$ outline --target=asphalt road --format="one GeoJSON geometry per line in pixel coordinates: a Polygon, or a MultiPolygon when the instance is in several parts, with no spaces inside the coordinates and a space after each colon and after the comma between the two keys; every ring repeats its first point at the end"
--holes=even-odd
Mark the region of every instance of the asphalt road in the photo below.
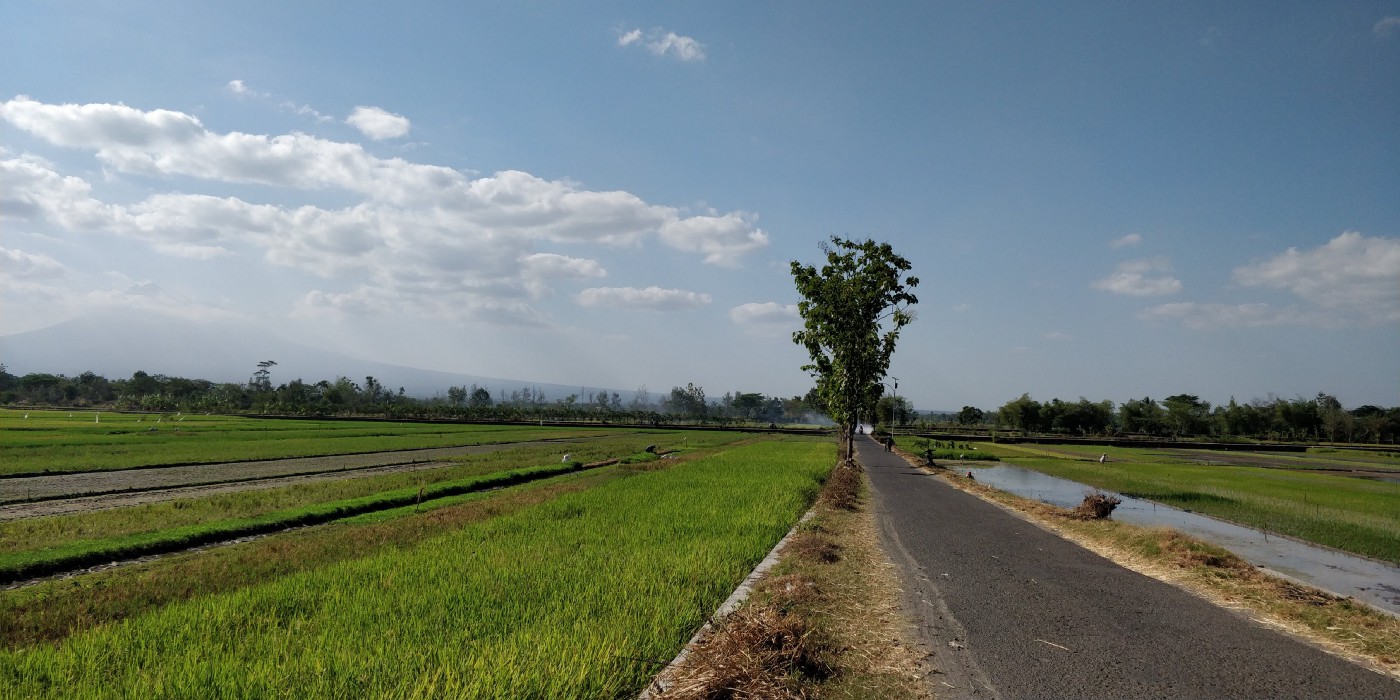
{"type": "Polygon", "coordinates": [[[939,697],[1028,698],[1400,698],[1400,682],[1348,662],[1153,579],[1137,574],[914,468],[864,435],[857,442],[859,461],[866,467],[875,493],[876,508],[887,550],[903,571],[907,603],[919,619],[920,632],[932,653],[931,663],[942,673],[932,680],[939,697]]]}

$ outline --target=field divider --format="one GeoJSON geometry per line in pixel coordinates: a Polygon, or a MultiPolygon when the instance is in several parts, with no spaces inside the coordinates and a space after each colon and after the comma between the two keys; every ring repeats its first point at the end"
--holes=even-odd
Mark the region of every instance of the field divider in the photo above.
{"type": "MultiPolygon", "coordinates": [[[[295,455],[276,457],[255,457],[243,459],[228,459],[217,461],[203,461],[148,464],[124,467],[64,470],[25,471],[0,473],[0,480],[35,478],[50,476],[67,476],[98,473],[118,473],[132,471],[188,467],[231,465],[259,462],[280,462],[301,459],[313,459],[360,456],[401,452],[421,452],[436,450],[519,444],[570,442],[589,439],[597,436],[562,436],[520,441],[503,440],[474,442],[419,448],[376,450],[367,450],[321,454],[295,455]]],[[[414,463],[410,461],[401,464],[414,463]]]]}
{"type": "Polygon", "coordinates": [[[95,565],[176,552],[251,536],[264,535],[295,528],[322,524],[368,513],[418,504],[453,496],[508,487],[552,477],[617,464],[619,458],[590,463],[573,462],[514,470],[419,488],[408,487],[370,496],[338,501],[246,518],[177,528],[104,540],[89,541],[67,546],[0,556],[0,586],[41,577],[73,572],[95,565]]]}
{"type": "MultiPolygon", "coordinates": [[[[225,485],[341,473],[351,474],[367,470],[418,465],[449,464],[447,460],[437,460],[427,459],[369,465],[357,467],[323,469],[266,476],[239,477],[189,483],[133,487],[76,493],[63,493],[28,497],[12,500],[0,500],[0,506],[38,503],[59,500],[73,500],[106,496],[225,485]]],[[[61,472],[50,475],[62,474],[67,475],[71,473],[61,472]]],[[[220,465],[233,463],[215,463],[220,465]]]]}

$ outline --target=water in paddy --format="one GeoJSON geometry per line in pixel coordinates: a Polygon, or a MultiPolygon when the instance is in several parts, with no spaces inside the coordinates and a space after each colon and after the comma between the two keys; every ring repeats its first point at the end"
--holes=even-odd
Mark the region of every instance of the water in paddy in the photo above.
{"type": "MultiPolygon", "coordinates": [[[[1122,501],[1111,516],[1116,520],[1141,525],[1169,527],[1224,547],[1253,564],[1285,575],[1339,595],[1353,597],[1393,614],[1400,615],[1400,566],[1351,555],[1156,503],[1117,494],[1122,501]]],[[[1075,507],[1093,487],[1020,467],[1001,464],[975,469],[975,479],[999,489],[1061,507],[1075,507]]]]}

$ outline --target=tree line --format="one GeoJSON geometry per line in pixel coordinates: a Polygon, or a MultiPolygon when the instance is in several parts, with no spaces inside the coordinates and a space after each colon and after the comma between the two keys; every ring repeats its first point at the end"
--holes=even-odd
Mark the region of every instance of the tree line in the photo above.
{"type": "Polygon", "coordinates": [[[89,371],[73,377],[61,374],[33,373],[17,377],[0,364],[0,405],[71,407],[102,407],[147,412],[240,413],[299,416],[370,416],[407,419],[479,420],[539,420],[600,421],[652,424],[683,422],[723,424],[742,423],[772,424],[825,422],[825,416],[814,390],[804,397],[781,398],[756,392],[732,391],[716,399],[707,398],[704,388],[691,383],[655,397],[642,386],[625,402],[618,391],[579,392],[552,399],[535,386],[494,393],[481,385],[455,386],[432,398],[409,397],[401,386],[395,391],[371,375],[358,382],[346,377],[309,383],[299,378],[276,385],[271,380],[273,361],[262,361],[247,383],[220,383],[137,371],[128,379],[109,379],[89,371]]]}
{"type": "Polygon", "coordinates": [[[1243,438],[1282,441],[1308,441],[1394,443],[1400,436],[1400,407],[1385,408],[1368,404],[1347,410],[1335,396],[1320,392],[1314,397],[1289,399],[1273,396],[1241,403],[1232,397],[1227,404],[1214,406],[1192,394],[1177,394],[1158,401],[1148,397],[1127,400],[1118,406],[1112,401],[1091,402],[1082,397],[1073,403],[1056,398],[1043,403],[1025,394],[988,413],[973,407],[963,407],[954,420],[965,427],[979,425],[1025,433],[1048,433],[1081,436],[1130,434],[1157,437],[1225,439],[1243,438]]]}

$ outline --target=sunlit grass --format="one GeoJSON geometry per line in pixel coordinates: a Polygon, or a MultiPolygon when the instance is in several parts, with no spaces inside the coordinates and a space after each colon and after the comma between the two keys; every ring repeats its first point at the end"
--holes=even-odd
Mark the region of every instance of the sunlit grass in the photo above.
{"type": "Polygon", "coordinates": [[[600,435],[618,432],[604,428],[581,428],[520,425],[493,425],[260,419],[222,416],[111,413],[43,411],[26,412],[0,409],[0,474],[78,471],[178,464],[194,464],[456,446],[600,435]]]}
{"type": "Polygon", "coordinates": [[[712,457],[666,469],[645,471],[433,539],[415,547],[286,577],[268,584],[192,600],[71,637],[56,646],[35,646],[0,655],[0,693],[22,697],[205,696],[386,697],[613,697],[638,692],[655,668],[648,660],[667,659],[807,507],[835,458],[829,443],[767,442],[730,449],[712,457]]]}

